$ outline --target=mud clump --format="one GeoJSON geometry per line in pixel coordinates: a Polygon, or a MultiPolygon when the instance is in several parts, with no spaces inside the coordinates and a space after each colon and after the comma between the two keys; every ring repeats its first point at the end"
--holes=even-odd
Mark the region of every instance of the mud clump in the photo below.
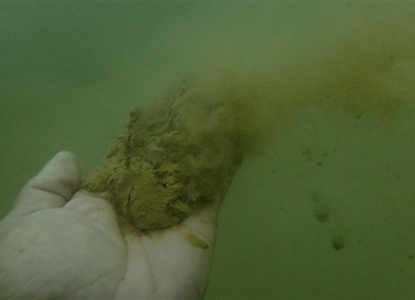
{"type": "Polygon", "coordinates": [[[117,213],[137,228],[144,231],[166,228],[181,221],[216,200],[221,200],[225,195],[234,174],[242,162],[243,153],[237,128],[234,124],[234,117],[231,109],[222,103],[201,99],[194,87],[195,81],[188,77],[162,101],[155,106],[132,110],[130,118],[124,129],[113,143],[107,156],[88,178],[83,187],[95,194],[106,192],[117,213]]]}

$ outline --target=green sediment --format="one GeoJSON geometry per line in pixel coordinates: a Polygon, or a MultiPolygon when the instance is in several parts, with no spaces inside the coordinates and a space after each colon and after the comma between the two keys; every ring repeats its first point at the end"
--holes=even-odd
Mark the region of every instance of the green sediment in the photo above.
{"type": "Polygon", "coordinates": [[[209,245],[207,241],[199,237],[195,234],[191,233],[187,233],[189,234],[184,235],[184,238],[194,246],[203,249],[208,249],[209,247],[209,245]]]}
{"type": "Polygon", "coordinates": [[[224,106],[214,102],[200,101],[193,87],[193,81],[188,77],[173,93],[168,94],[164,100],[154,107],[133,110],[127,125],[112,145],[108,154],[104,160],[91,174],[83,186],[91,192],[96,193],[107,192],[109,201],[113,204],[120,216],[124,217],[137,228],[144,230],[162,229],[181,222],[185,218],[211,203],[216,199],[222,199],[231,182],[233,176],[242,161],[242,149],[239,145],[238,134],[235,130],[232,113],[224,106]]]}

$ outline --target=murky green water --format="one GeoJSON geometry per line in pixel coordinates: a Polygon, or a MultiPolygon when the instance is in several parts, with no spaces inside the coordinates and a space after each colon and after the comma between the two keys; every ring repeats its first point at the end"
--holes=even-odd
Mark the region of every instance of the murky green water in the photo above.
{"type": "Polygon", "coordinates": [[[280,124],[267,114],[258,126],[277,133],[259,155],[246,160],[236,176],[220,215],[214,265],[207,299],[413,299],[415,295],[415,117],[415,51],[410,49],[415,37],[415,29],[409,28],[408,14],[415,11],[415,6],[408,3],[312,2],[308,3],[230,2],[222,3],[150,2],[81,2],[77,3],[2,1],[0,5],[0,187],[0,218],[6,214],[23,184],[51,157],[60,150],[69,150],[77,154],[84,176],[98,163],[126,120],[131,109],[161,96],[170,85],[197,68],[226,62],[252,70],[241,82],[255,74],[262,74],[254,92],[261,97],[263,89],[277,93],[275,102],[258,101],[258,106],[285,119],[280,124]],[[397,26],[375,27],[385,20],[397,26]]]}

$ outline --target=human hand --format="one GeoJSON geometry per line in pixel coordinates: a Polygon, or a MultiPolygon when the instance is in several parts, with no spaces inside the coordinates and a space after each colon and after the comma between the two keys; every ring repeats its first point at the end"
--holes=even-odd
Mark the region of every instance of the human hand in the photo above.
{"type": "Polygon", "coordinates": [[[203,298],[207,285],[213,250],[218,204],[206,208],[197,215],[191,216],[179,225],[145,234],[131,228],[120,228],[115,211],[107,201],[80,189],[80,176],[73,154],[66,152],[60,152],[32,179],[23,188],[12,211],[0,223],[0,299],[49,299],[199,299],[203,298]]]}

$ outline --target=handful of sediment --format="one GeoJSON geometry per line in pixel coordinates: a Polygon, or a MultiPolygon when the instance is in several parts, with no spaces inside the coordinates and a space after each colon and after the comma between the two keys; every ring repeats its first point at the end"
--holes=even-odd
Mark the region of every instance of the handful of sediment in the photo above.
{"type": "Polygon", "coordinates": [[[164,100],[151,107],[132,110],[128,123],[113,143],[107,156],[91,174],[83,187],[96,194],[106,192],[107,199],[115,208],[119,216],[141,230],[150,230],[166,228],[181,221],[216,200],[221,200],[225,195],[234,174],[241,163],[243,152],[240,146],[240,139],[232,112],[226,104],[210,99],[202,99],[195,88],[195,82],[188,77],[177,89],[167,95],[164,100]]]}

